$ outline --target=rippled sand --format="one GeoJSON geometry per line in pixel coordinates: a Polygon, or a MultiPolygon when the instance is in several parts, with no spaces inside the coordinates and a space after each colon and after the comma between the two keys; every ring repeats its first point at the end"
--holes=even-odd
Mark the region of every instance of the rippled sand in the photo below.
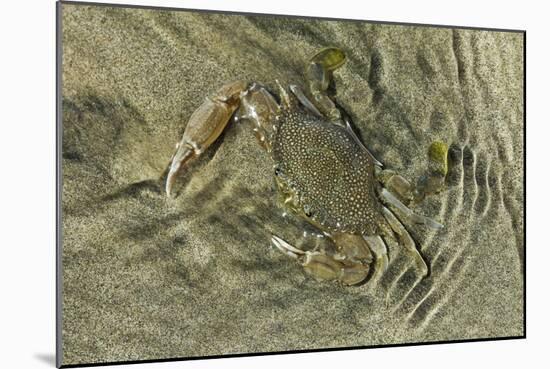
{"type": "Polygon", "coordinates": [[[63,364],[132,360],[467,339],[523,335],[524,172],[523,119],[523,33],[461,30],[348,22],[95,7],[64,4],[63,9],[63,140],[62,144],[63,278],[63,364]],[[276,201],[270,162],[247,125],[233,124],[178,182],[176,198],[164,196],[162,178],[190,114],[217,86],[235,79],[255,80],[272,86],[276,77],[283,83],[300,83],[304,61],[318,49],[330,45],[342,47],[349,57],[346,65],[336,72],[337,100],[351,115],[363,140],[380,161],[413,180],[425,172],[427,147],[436,138],[449,144],[452,164],[447,190],[417,206],[414,210],[446,224],[441,232],[408,225],[431,269],[431,276],[420,281],[411,256],[396,245],[390,244],[390,267],[375,291],[366,286],[347,288],[331,283],[320,283],[306,276],[300,267],[269,245],[272,232],[300,245],[304,226],[294,219],[282,216],[276,201]]]}

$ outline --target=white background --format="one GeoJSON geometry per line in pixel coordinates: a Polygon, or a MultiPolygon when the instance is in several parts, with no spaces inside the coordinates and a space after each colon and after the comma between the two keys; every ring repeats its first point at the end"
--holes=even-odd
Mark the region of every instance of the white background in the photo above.
{"type": "MultiPolygon", "coordinates": [[[[55,119],[55,4],[53,0],[13,1],[2,3],[0,27],[0,90],[2,94],[0,102],[0,217],[0,368],[28,368],[53,367],[55,347],[55,119]]],[[[455,0],[451,2],[435,1],[377,1],[369,4],[350,0],[303,2],[288,0],[278,0],[260,3],[249,0],[213,1],[180,1],[126,0],[133,4],[270,13],[452,25],[521,29],[527,30],[527,138],[528,142],[527,265],[528,339],[524,340],[406,347],[322,353],[267,356],[121,366],[135,368],[255,368],[259,366],[270,368],[299,367],[315,365],[319,368],[340,367],[472,368],[485,367],[513,368],[548,365],[548,345],[550,307],[547,301],[549,262],[548,217],[547,140],[549,136],[548,69],[550,65],[548,14],[541,5],[532,5],[527,1],[485,1],[455,0]]]]}

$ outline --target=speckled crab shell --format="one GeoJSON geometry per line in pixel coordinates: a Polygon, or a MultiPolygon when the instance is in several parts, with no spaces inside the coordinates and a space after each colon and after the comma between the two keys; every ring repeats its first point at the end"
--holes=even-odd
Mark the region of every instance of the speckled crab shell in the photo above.
{"type": "Polygon", "coordinates": [[[321,117],[316,116],[300,108],[283,111],[278,120],[277,130],[273,142],[272,158],[275,164],[277,180],[288,196],[295,198],[303,216],[323,230],[331,232],[345,232],[370,235],[380,233],[378,228],[386,224],[381,212],[379,202],[375,194],[374,164],[370,155],[347,128],[321,117]]]}

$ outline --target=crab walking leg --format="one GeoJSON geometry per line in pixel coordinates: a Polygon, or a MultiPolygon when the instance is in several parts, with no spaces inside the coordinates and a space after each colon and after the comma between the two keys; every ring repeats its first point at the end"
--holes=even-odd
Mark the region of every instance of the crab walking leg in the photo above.
{"type": "Polygon", "coordinates": [[[330,255],[316,251],[305,251],[298,249],[282,239],[276,236],[272,236],[271,243],[286,255],[294,259],[298,260],[306,272],[318,280],[327,280],[325,281],[337,280],[347,285],[354,285],[363,281],[367,278],[370,269],[368,264],[363,263],[358,260],[348,260],[340,254],[330,255]]]}
{"type": "Polygon", "coordinates": [[[365,236],[363,237],[375,255],[375,269],[372,278],[373,281],[378,281],[387,269],[389,264],[389,259],[387,253],[387,248],[385,243],[380,236],[365,236]]]}
{"type": "Polygon", "coordinates": [[[304,251],[296,248],[284,240],[276,236],[272,236],[271,242],[283,253],[288,256],[299,261],[306,271],[309,274],[313,275],[316,279],[329,280],[337,280],[339,277],[340,271],[342,267],[341,263],[319,252],[304,251]]]}
{"type": "Polygon", "coordinates": [[[305,76],[308,83],[308,89],[318,109],[326,116],[333,120],[340,120],[341,116],[340,112],[334,103],[327,94],[328,89],[332,80],[332,75],[333,71],[340,67],[345,63],[346,57],[343,51],[337,48],[330,47],[321,50],[311,58],[305,69],[305,76]]]}
{"type": "Polygon", "coordinates": [[[428,167],[426,173],[420,177],[414,187],[410,182],[393,170],[378,168],[375,169],[375,174],[378,180],[389,190],[397,194],[408,203],[418,203],[424,200],[425,197],[439,192],[444,189],[446,177],[448,172],[448,147],[444,142],[438,141],[434,141],[430,146],[428,150],[428,167]]]}
{"type": "Polygon", "coordinates": [[[253,131],[260,144],[267,152],[271,152],[271,146],[275,129],[273,123],[280,111],[280,108],[273,96],[263,87],[256,83],[252,83],[249,88],[240,94],[241,100],[240,106],[234,116],[235,123],[243,120],[251,122],[253,127],[253,131]]]}
{"type": "Polygon", "coordinates": [[[287,110],[292,109],[290,108],[294,105],[293,104],[286,90],[282,85],[278,79],[276,79],[275,82],[277,86],[278,89],[282,107],[287,110]]]}
{"type": "Polygon", "coordinates": [[[345,127],[351,136],[352,136],[356,143],[366,151],[373,161],[376,167],[382,169],[383,165],[370,151],[361,141],[357,135],[352,128],[350,123],[348,119],[346,118],[344,119],[345,127]]]}
{"type": "Polygon", "coordinates": [[[323,117],[322,113],[318,110],[312,102],[306,97],[301,88],[300,88],[296,85],[291,85],[289,86],[291,91],[305,108],[318,117],[323,117]]]}
{"type": "Polygon", "coordinates": [[[378,165],[375,169],[375,175],[378,181],[380,181],[386,189],[389,189],[389,191],[398,194],[403,200],[409,204],[413,202],[415,198],[415,189],[413,185],[406,179],[395,171],[390,169],[383,169],[378,165]]]}
{"type": "Polygon", "coordinates": [[[190,117],[182,138],[176,147],[177,149],[172,159],[166,182],[166,192],[169,197],[177,175],[185,165],[191,160],[197,157],[217,139],[238,107],[240,102],[240,94],[247,88],[247,83],[242,81],[235,81],[222,86],[213,96],[207,97],[203,103],[190,117]]]}
{"type": "Polygon", "coordinates": [[[390,210],[386,207],[382,207],[383,214],[386,219],[394,231],[399,237],[403,245],[413,254],[418,265],[421,270],[422,276],[423,277],[427,276],[428,272],[428,267],[426,263],[421,255],[417,249],[414,241],[406,229],[390,210]]]}
{"type": "Polygon", "coordinates": [[[298,259],[300,255],[304,255],[307,253],[306,252],[295,247],[289,244],[289,243],[282,239],[274,235],[273,234],[271,241],[274,246],[275,246],[282,252],[286,255],[294,259],[298,259]]]}
{"type": "Polygon", "coordinates": [[[406,206],[390,192],[383,187],[379,192],[382,199],[385,203],[395,207],[410,221],[413,223],[422,224],[434,229],[440,229],[444,227],[444,226],[433,219],[416,214],[406,206]]]}

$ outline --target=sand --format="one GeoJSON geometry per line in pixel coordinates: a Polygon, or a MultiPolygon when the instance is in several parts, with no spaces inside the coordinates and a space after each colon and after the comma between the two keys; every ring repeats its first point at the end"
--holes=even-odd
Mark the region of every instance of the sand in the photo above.
{"type": "Polygon", "coordinates": [[[63,71],[62,193],[63,365],[75,364],[421,342],[523,336],[524,265],[523,33],[519,33],[271,17],[261,17],[103,7],[64,4],[62,13],[63,71]],[[432,269],[429,277],[421,280],[409,254],[396,244],[389,244],[390,266],[377,287],[345,287],[312,279],[299,266],[270,245],[271,233],[304,247],[314,241],[302,238],[303,230],[312,230],[297,219],[282,216],[272,177],[272,164],[246,124],[231,124],[218,141],[178,181],[175,198],[168,198],[163,191],[165,171],[191,113],[223,83],[237,79],[261,82],[271,88],[276,78],[284,84],[301,82],[304,63],[318,48],[337,45],[347,53],[347,63],[335,73],[336,101],[349,112],[363,141],[383,164],[414,181],[424,173],[427,163],[426,151],[431,142],[439,139],[450,145],[451,168],[446,189],[415,207],[415,211],[446,224],[440,232],[413,225],[406,225],[432,269]]]}

